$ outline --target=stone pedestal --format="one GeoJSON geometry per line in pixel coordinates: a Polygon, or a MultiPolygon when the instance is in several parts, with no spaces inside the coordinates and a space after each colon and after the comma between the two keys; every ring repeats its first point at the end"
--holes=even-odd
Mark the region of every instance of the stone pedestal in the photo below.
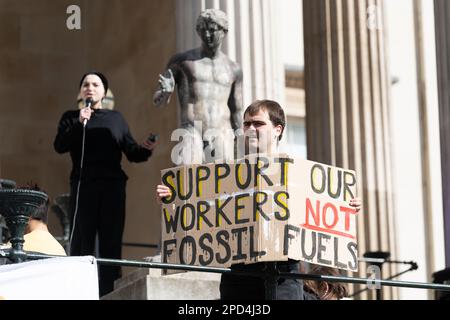
{"type": "Polygon", "coordinates": [[[217,273],[193,272],[185,272],[169,275],[162,275],[162,269],[151,269],[141,268],[116,281],[114,286],[116,290],[100,298],[103,300],[214,300],[220,298],[219,287],[221,274],[217,273]]]}

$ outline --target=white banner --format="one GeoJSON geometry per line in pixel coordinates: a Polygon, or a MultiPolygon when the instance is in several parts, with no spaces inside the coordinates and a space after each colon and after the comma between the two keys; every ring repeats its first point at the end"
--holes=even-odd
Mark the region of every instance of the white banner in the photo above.
{"type": "Polygon", "coordinates": [[[51,258],[21,263],[0,266],[0,300],[99,300],[97,265],[96,260],[93,256],[85,256],[83,257],[71,257],[51,258]]]}

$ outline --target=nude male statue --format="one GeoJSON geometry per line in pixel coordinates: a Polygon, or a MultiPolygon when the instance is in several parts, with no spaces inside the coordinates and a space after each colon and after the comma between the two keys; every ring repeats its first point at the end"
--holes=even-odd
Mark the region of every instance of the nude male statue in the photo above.
{"type": "Polygon", "coordinates": [[[176,54],[171,58],[163,75],[159,75],[159,87],[153,97],[153,101],[156,106],[167,104],[176,86],[180,107],[180,119],[183,139],[172,152],[172,161],[178,165],[182,164],[205,163],[216,161],[225,161],[234,157],[234,132],[242,127],[242,71],[239,65],[233,61],[221,51],[222,42],[228,30],[228,23],[226,14],[218,9],[207,9],[201,13],[197,20],[196,29],[202,41],[201,47],[176,54]]]}

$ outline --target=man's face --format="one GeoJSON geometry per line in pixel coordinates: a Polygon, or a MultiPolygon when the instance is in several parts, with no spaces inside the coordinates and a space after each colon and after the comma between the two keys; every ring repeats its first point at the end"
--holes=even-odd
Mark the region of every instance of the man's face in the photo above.
{"type": "Polygon", "coordinates": [[[246,154],[257,153],[271,153],[276,152],[277,148],[278,138],[282,131],[282,127],[280,125],[274,126],[270,119],[268,112],[265,110],[260,109],[255,115],[245,114],[243,126],[245,139],[246,154]]]}
{"type": "Polygon", "coordinates": [[[201,39],[205,46],[210,49],[217,49],[222,42],[225,36],[225,32],[219,25],[214,22],[210,21],[202,21],[199,27],[198,32],[201,39]]]}

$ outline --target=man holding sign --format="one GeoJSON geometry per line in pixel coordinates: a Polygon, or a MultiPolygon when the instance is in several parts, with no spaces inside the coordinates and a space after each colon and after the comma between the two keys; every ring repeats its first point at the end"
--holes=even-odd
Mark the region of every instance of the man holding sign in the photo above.
{"type": "MultiPolygon", "coordinates": [[[[269,100],[259,100],[251,104],[245,111],[243,124],[245,140],[245,152],[247,155],[256,153],[263,154],[273,154],[277,153],[279,141],[281,140],[286,123],[284,111],[277,102],[269,100]]],[[[221,299],[265,299],[265,280],[259,277],[245,276],[233,274],[222,274],[220,289],[221,299]]],[[[279,278],[277,283],[276,294],[276,299],[281,300],[303,300],[303,285],[302,280],[279,278]]],[[[267,264],[264,261],[250,264],[239,263],[231,265],[231,269],[235,271],[260,272],[265,270],[267,264]]],[[[277,261],[278,272],[298,272],[299,268],[299,261],[290,259],[286,261],[277,261]]],[[[166,185],[157,185],[157,198],[172,197],[172,190],[166,185]]],[[[351,199],[349,204],[359,211],[361,204],[360,199],[351,199]]]]}

